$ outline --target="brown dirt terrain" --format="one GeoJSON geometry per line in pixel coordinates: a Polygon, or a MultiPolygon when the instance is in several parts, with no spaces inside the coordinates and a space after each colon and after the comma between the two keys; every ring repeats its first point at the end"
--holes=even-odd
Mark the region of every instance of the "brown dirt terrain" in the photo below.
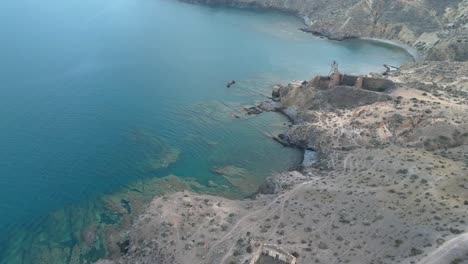
{"type": "Polygon", "coordinates": [[[264,194],[259,194],[255,200],[231,200],[219,197],[182,192],[155,199],[129,232],[129,252],[113,263],[247,263],[261,243],[277,244],[297,256],[298,263],[419,263],[465,263],[468,259],[468,250],[463,241],[463,233],[468,231],[468,92],[468,63],[425,62],[406,66],[387,77],[397,82],[397,87],[385,94],[339,86],[331,90],[321,90],[305,85],[290,85],[280,87],[280,102],[288,109],[295,108],[295,124],[287,133],[288,140],[299,146],[316,149],[320,155],[320,164],[316,167],[277,175],[269,179],[270,185],[263,188],[264,194]],[[462,245],[458,251],[450,251],[456,245],[462,245]],[[342,98],[348,98],[344,106],[342,98]]]}

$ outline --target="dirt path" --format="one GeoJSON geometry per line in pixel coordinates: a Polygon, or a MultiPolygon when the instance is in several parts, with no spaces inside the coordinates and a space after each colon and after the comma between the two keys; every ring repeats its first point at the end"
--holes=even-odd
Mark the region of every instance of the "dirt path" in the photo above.
{"type": "Polygon", "coordinates": [[[467,263],[468,259],[468,233],[464,233],[446,242],[441,246],[430,254],[418,264],[429,264],[452,263],[467,263]],[[462,262],[456,262],[457,259],[462,260],[462,262]]]}
{"type": "MultiPolygon", "coordinates": [[[[278,196],[272,201],[263,207],[246,215],[237,221],[231,230],[226,234],[216,243],[211,247],[207,253],[207,259],[209,259],[215,249],[221,244],[227,240],[233,235],[236,235],[240,232],[234,233],[243,222],[273,206],[278,200],[282,199],[281,212],[284,208],[284,204],[290,197],[293,194],[301,188],[310,183],[314,181],[313,180],[306,182],[302,183],[296,186],[291,190],[282,195],[278,196]]],[[[223,257],[219,263],[224,263],[230,255],[231,250],[232,252],[233,246],[223,255],[223,257]]]]}

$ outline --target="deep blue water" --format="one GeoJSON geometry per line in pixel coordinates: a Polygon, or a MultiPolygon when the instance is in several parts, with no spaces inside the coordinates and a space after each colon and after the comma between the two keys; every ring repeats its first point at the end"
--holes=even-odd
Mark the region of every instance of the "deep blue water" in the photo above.
{"type": "Polygon", "coordinates": [[[191,5],[167,0],[4,0],[0,5],[0,213],[1,245],[8,244],[8,239],[19,229],[33,229],[41,217],[62,207],[79,204],[86,199],[114,192],[138,179],[174,174],[181,177],[195,177],[202,185],[211,181],[226,184],[224,180],[212,172],[214,167],[235,166],[243,168],[255,177],[263,178],[275,171],[285,170],[300,161],[301,152],[279,146],[264,136],[264,132],[280,131],[286,128],[284,117],[274,114],[239,120],[231,117],[234,112],[242,116],[241,105],[253,103],[269,93],[272,84],[295,79],[309,79],[317,73],[327,74],[331,60],[338,60],[342,71],[357,73],[380,70],[383,63],[398,65],[411,59],[403,50],[359,41],[339,43],[323,40],[298,31],[302,24],[298,19],[278,13],[191,5]],[[233,78],[238,84],[228,90],[224,84],[233,78]],[[164,162],[166,156],[173,162],[164,162]]]}

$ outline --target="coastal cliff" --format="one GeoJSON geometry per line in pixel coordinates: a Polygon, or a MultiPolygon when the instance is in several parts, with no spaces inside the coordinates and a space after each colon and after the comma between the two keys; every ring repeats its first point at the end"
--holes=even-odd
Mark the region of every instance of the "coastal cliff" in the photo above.
{"type": "Polygon", "coordinates": [[[275,9],[295,14],[303,19],[306,25],[304,30],[314,34],[337,40],[361,37],[384,39],[395,41],[415,48],[430,60],[443,60],[464,61],[468,60],[468,0],[446,0],[442,1],[426,0],[405,1],[401,0],[316,0],[305,1],[301,0],[183,0],[192,3],[200,3],[245,8],[275,9]]]}
{"type": "Polygon", "coordinates": [[[313,85],[313,81],[282,86],[275,92],[284,109],[295,109],[294,124],[285,135],[287,141],[299,147],[316,149],[320,156],[320,164],[273,176],[260,190],[255,200],[234,200],[188,192],[181,192],[155,199],[144,214],[140,216],[129,232],[128,251],[120,258],[109,263],[247,263],[264,243],[275,244],[294,255],[299,263],[427,263],[452,263],[458,260],[467,261],[465,239],[451,240],[468,230],[468,177],[468,116],[468,62],[425,62],[406,66],[386,76],[373,76],[394,81],[396,87],[384,92],[376,92],[352,86],[337,86],[324,89],[313,85]],[[452,247],[459,248],[456,253],[450,251],[452,247]]]}
{"type": "Polygon", "coordinates": [[[248,263],[265,243],[274,244],[289,252],[301,263],[466,263],[468,259],[466,234],[468,227],[468,113],[467,1],[394,1],[378,0],[370,1],[348,0],[344,1],[256,0],[196,0],[192,2],[242,7],[271,8],[291,12],[305,18],[308,31],[335,39],[367,37],[395,40],[417,48],[425,56],[425,61],[406,65],[385,75],[375,74],[368,77],[392,82],[393,86],[378,92],[355,84],[340,83],[322,87],[313,80],[276,86],[273,91],[274,109],[288,115],[295,123],[280,138],[286,144],[318,152],[318,163],[270,177],[252,200],[235,200],[189,192],[179,192],[155,198],[127,233],[126,247],[121,257],[97,263],[248,263]]]}

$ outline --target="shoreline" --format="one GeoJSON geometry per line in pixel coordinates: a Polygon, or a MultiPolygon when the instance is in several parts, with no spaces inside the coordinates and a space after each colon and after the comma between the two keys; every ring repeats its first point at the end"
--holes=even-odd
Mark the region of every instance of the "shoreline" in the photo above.
{"type": "MultiPolygon", "coordinates": [[[[468,135],[468,118],[463,114],[468,108],[468,96],[461,98],[458,92],[444,87],[454,79],[463,82],[468,63],[425,62],[405,66],[389,75],[380,77],[399,83],[395,90],[390,88],[389,93],[377,92],[371,89],[344,85],[327,88],[313,80],[307,84],[282,86],[277,94],[285,108],[296,108],[300,113],[295,125],[289,128],[286,137],[294,146],[305,146],[317,149],[321,156],[319,166],[308,166],[303,169],[275,174],[266,181],[254,198],[237,200],[191,192],[177,192],[164,197],[155,197],[147,211],[137,219],[129,233],[128,243],[132,248],[119,259],[98,264],[163,263],[234,263],[248,263],[262,245],[275,245],[295,256],[300,263],[311,263],[314,259],[321,263],[329,263],[336,259],[347,260],[351,263],[367,263],[384,260],[388,263],[421,263],[441,246],[451,252],[454,248],[450,240],[466,231],[468,198],[465,194],[468,186],[462,184],[468,165],[462,161],[468,153],[468,138],[453,147],[452,140],[460,135],[468,135]],[[416,82],[420,79],[439,80],[438,86],[416,82]],[[464,125],[464,130],[456,133],[461,127],[448,121],[455,117],[460,117],[459,123],[464,125]],[[406,132],[411,123],[415,131],[406,132]],[[445,149],[457,150],[443,155],[445,149]],[[426,209],[437,207],[436,213],[426,209]],[[441,73],[440,68],[449,68],[441,73]]],[[[456,88],[462,90],[468,89],[468,85],[456,88]]],[[[451,254],[447,260],[454,260],[451,254]]]]}
{"type": "Polygon", "coordinates": [[[387,44],[401,49],[403,50],[412,57],[414,63],[415,62],[421,62],[425,60],[425,55],[414,48],[404,44],[397,42],[399,41],[383,39],[366,37],[360,37],[356,39],[372,42],[387,44]]]}
{"type": "Polygon", "coordinates": [[[300,20],[305,27],[297,28],[302,32],[311,34],[320,38],[325,38],[328,40],[341,42],[349,40],[360,40],[372,42],[385,44],[399,48],[405,51],[412,58],[413,62],[418,62],[425,61],[426,55],[416,49],[397,40],[393,39],[392,40],[383,38],[366,37],[354,35],[342,35],[314,30],[310,27],[309,18],[305,16],[302,16],[296,11],[291,10],[287,8],[274,7],[270,6],[262,6],[255,3],[237,3],[233,2],[229,3],[218,3],[202,0],[176,0],[182,2],[182,3],[200,5],[198,4],[216,7],[223,7],[241,9],[248,9],[260,11],[273,11],[292,16],[300,20]]]}
{"type": "MultiPolygon", "coordinates": [[[[184,176],[169,175],[138,179],[87,202],[60,208],[39,228],[19,232],[18,239],[4,244],[18,251],[18,263],[30,263],[25,258],[53,263],[52,258],[64,258],[68,264],[83,262],[102,264],[169,263],[189,264],[230,263],[250,263],[252,252],[260,252],[264,245],[274,245],[297,258],[298,263],[368,263],[372,262],[425,264],[442,250],[453,250],[454,236],[468,231],[468,176],[468,116],[468,76],[468,64],[427,62],[432,58],[427,47],[408,40],[408,36],[379,31],[383,24],[375,25],[376,31],[357,31],[338,30],[341,21],[325,26],[336,14],[325,8],[321,17],[312,13],[301,18],[309,30],[298,28],[302,24],[293,17],[294,26],[286,27],[292,36],[305,41],[307,46],[318,41],[330,46],[351,46],[345,50],[353,55],[347,73],[360,68],[361,63],[373,62],[360,75],[339,77],[337,85],[329,85],[337,80],[331,75],[313,77],[307,67],[321,55],[328,61],[333,56],[343,59],[340,52],[325,53],[313,48],[310,54],[299,53],[292,62],[287,79],[277,81],[283,70],[260,75],[271,83],[262,86],[272,94],[271,98],[264,92],[257,92],[256,81],[246,82],[246,92],[239,92],[243,98],[234,102],[216,98],[210,105],[204,97],[199,110],[186,122],[189,130],[195,127],[190,121],[202,119],[206,113],[208,122],[218,124],[217,114],[223,114],[219,125],[224,129],[224,119],[230,121],[229,134],[235,134],[244,117],[238,106],[244,99],[260,95],[253,108],[261,108],[262,103],[278,104],[278,108],[262,111],[283,115],[275,130],[265,130],[277,119],[266,119],[258,129],[263,135],[252,141],[237,154],[237,142],[221,135],[221,140],[212,140],[204,133],[176,136],[177,148],[169,144],[168,155],[159,155],[150,163],[154,167],[174,164],[180,155],[178,150],[190,144],[206,146],[207,157],[197,148],[194,155],[183,155],[192,160],[180,166],[184,176]],[[223,177],[223,171],[231,170],[233,183],[225,185],[220,181],[199,181],[192,177],[205,177],[205,168],[196,173],[205,160],[214,177],[223,177]],[[395,84],[391,89],[380,91],[364,88],[364,78],[389,80],[395,84]],[[241,169],[250,167],[236,161],[238,156],[250,164],[267,167],[265,173],[254,170],[244,174],[241,169]],[[263,140],[273,140],[277,147],[259,151],[263,140]],[[301,70],[307,73],[306,81],[288,81],[291,75],[298,76],[301,70]],[[386,72],[378,71],[383,62],[399,67],[386,72]],[[243,195],[235,181],[245,188],[252,186],[250,196],[243,195]],[[233,145],[218,151],[211,150],[227,142],[233,145]],[[288,158],[288,148],[294,152],[294,160],[288,158]],[[359,37],[360,33],[384,38],[359,37]],[[280,82],[276,97],[274,82],[280,82]],[[368,54],[376,54],[369,60],[365,59],[368,54]],[[307,57],[304,67],[299,62],[307,57]],[[98,256],[110,259],[99,261],[98,256]],[[325,24],[316,21],[325,18],[325,24]],[[315,159],[308,155],[314,151],[315,159]],[[191,159],[198,154],[201,159],[191,159]]],[[[285,0],[283,8],[254,7],[259,10],[275,10],[301,19],[298,12],[287,11],[293,0],[285,0]]],[[[288,65],[265,46],[251,44],[255,48],[267,53],[282,66],[288,65]]],[[[132,138],[138,138],[138,144],[151,145],[151,140],[132,132],[132,138]]],[[[241,0],[205,0],[223,2],[220,6],[237,5],[241,0]]],[[[463,254],[468,262],[468,235],[464,235],[465,244],[463,254]]],[[[275,22],[266,24],[267,32],[279,29],[275,22]]],[[[253,114],[254,123],[271,113],[266,113],[261,117],[253,114]]],[[[257,31],[241,40],[252,41],[257,31]]],[[[249,125],[245,130],[250,134],[257,126],[249,125]]],[[[390,17],[389,27],[398,20],[390,17]]],[[[167,112],[185,115],[184,111],[172,111],[167,112]]],[[[186,131],[183,124],[174,130],[186,131]]],[[[216,58],[227,56],[222,50],[216,58]]],[[[350,12],[349,18],[353,21],[355,13],[350,12]]],[[[281,0],[268,2],[275,6],[281,0]]],[[[204,122],[198,130],[206,129],[204,122]]],[[[176,96],[184,96],[173,89],[176,96]]],[[[310,3],[328,0],[311,0],[310,3]]],[[[207,49],[211,56],[214,49],[207,49]]],[[[336,7],[330,0],[330,8],[336,7]]]]}
{"type": "MultiPolygon", "coordinates": [[[[399,42],[395,40],[389,40],[385,39],[368,37],[350,36],[335,36],[322,32],[312,30],[308,28],[300,28],[297,30],[307,33],[311,34],[319,38],[324,38],[331,41],[345,42],[347,41],[360,40],[365,41],[370,43],[385,44],[405,51],[412,58],[412,62],[419,62],[424,61],[425,56],[415,48],[409,46],[399,42]]],[[[307,23],[303,20],[304,24],[307,23]]]]}
{"type": "Polygon", "coordinates": [[[422,53],[415,48],[402,43],[396,40],[392,40],[381,38],[368,37],[352,36],[354,35],[346,36],[334,36],[331,34],[313,30],[310,27],[310,23],[309,18],[305,16],[301,16],[294,14],[297,18],[301,20],[306,28],[297,29],[305,33],[309,33],[313,35],[318,37],[322,37],[332,41],[337,41],[358,40],[362,40],[372,42],[381,43],[397,47],[404,50],[408,54],[413,58],[413,62],[420,62],[425,60],[425,54],[422,53]]]}
{"type": "MultiPolygon", "coordinates": [[[[428,155],[433,163],[451,163],[451,168],[457,168],[456,173],[451,173],[451,180],[455,180],[461,172],[457,169],[463,168],[456,159],[450,160],[443,159],[434,151],[428,154],[424,152],[426,146],[417,145],[410,147],[388,142],[388,131],[379,129],[386,128],[388,122],[402,118],[412,122],[413,112],[418,112],[425,118],[436,116],[431,113],[436,111],[440,116],[444,116],[445,110],[437,107],[439,103],[438,98],[430,93],[438,94],[437,89],[426,91],[429,87],[419,87],[409,82],[403,82],[412,92],[419,91],[414,94],[404,92],[400,90],[391,92],[391,100],[384,95],[378,98],[371,92],[367,94],[369,101],[362,106],[360,102],[355,102],[350,111],[354,111],[354,118],[359,119],[361,123],[346,123],[352,119],[344,115],[335,115],[334,110],[341,111],[336,105],[334,91],[329,94],[323,93],[331,99],[326,107],[313,110],[316,116],[310,120],[301,122],[287,113],[288,109],[295,109],[284,105],[284,109],[277,109],[273,111],[287,117],[293,126],[287,129],[284,133],[291,134],[293,138],[286,137],[287,146],[278,141],[283,146],[296,148],[302,151],[302,160],[300,164],[301,169],[293,169],[274,174],[265,180],[265,185],[263,191],[259,189],[253,196],[251,201],[239,200],[227,200],[220,196],[210,196],[188,193],[176,193],[170,196],[171,201],[180,200],[195,208],[199,207],[195,217],[188,217],[184,221],[190,220],[201,225],[193,233],[189,232],[190,236],[204,241],[197,249],[197,245],[187,244],[183,247],[185,237],[180,241],[175,237],[176,242],[174,247],[166,246],[166,252],[178,252],[174,257],[182,259],[196,252],[197,256],[204,256],[198,262],[191,258],[192,263],[202,263],[207,260],[219,261],[214,263],[223,263],[230,259],[234,259],[239,263],[245,262],[249,254],[244,255],[244,240],[248,242],[250,248],[259,246],[258,237],[263,237],[263,241],[271,243],[272,234],[279,237],[287,236],[293,243],[289,244],[289,240],[282,245],[291,252],[296,249],[300,251],[300,257],[309,260],[313,259],[309,254],[314,251],[313,257],[322,257],[330,261],[333,257],[325,255],[320,255],[330,247],[344,257],[353,258],[346,253],[351,249],[361,253],[357,258],[363,263],[380,256],[386,251],[397,259],[391,259],[396,263],[409,260],[414,260],[418,263],[424,255],[432,252],[436,248],[433,244],[427,246],[426,242],[415,239],[416,233],[411,238],[405,235],[414,232],[414,226],[404,226],[412,221],[411,213],[421,206],[426,207],[425,200],[412,203],[405,200],[408,194],[388,188],[393,185],[396,190],[402,190],[409,187],[419,177],[421,181],[420,185],[425,188],[423,193],[419,187],[409,190],[421,196],[431,194],[435,200],[440,202],[445,199],[443,195],[440,201],[437,193],[448,193],[459,192],[458,186],[449,191],[430,184],[437,181],[436,175],[432,175],[432,164],[424,158],[428,155]],[[313,223],[312,227],[316,227],[319,222],[327,223],[331,220],[327,218],[320,218],[324,215],[339,215],[339,222],[329,230],[325,226],[323,230],[331,232],[344,228],[338,234],[338,243],[325,235],[317,238],[320,242],[317,246],[320,250],[310,249],[311,241],[308,250],[301,249],[298,245],[302,244],[309,235],[304,234],[314,229],[306,229],[297,231],[290,228],[294,224],[298,226],[308,222],[301,219],[305,217],[313,223]],[[206,215],[214,212],[218,218],[223,218],[224,207],[236,212],[225,229],[215,220],[210,226],[221,226],[221,231],[216,228],[204,230],[203,221],[197,215],[206,215]],[[360,139],[366,142],[363,147],[359,145],[353,146],[354,140],[349,139],[334,138],[334,132],[345,133],[347,129],[355,129],[356,133],[363,129],[372,130],[379,140],[364,134],[359,134],[360,139]],[[311,145],[315,148],[314,144],[318,144],[317,153],[324,159],[318,158],[318,166],[302,167],[305,156],[305,146],[311,145]],[[319,193],[313,191],[317,189],[332,193],[338,189],[341,196],[328,208],[320,208],[323,199],[327,202],[327,197],[323,198],[319,193]],[[350,247],[346,250],[341,250],[343,238],[350,241],[363,241],[362,247],[356,248],[350,247]],[[320,125],[322,115],[335,120],[337,125],[342,125],[344,130],[336,130],[326,121],[320,125]],[[305,208],[299,206],[289,212],[287,204],[291,201],[293,197],[305,204],[305,208]],[[380,249],[375,242],[380,242],[383,246],[389,237],[393,239],[396,246],[385,246],[385,250],[380,249]],[[350,202],[359,209],[346,213],[347,206],[339,207],[350,202]],[[366,235],[357,238],[352,232],[347,232],[348,228],[357,230],[366,235]],[[368,120],[375,118],[380,126],[373,127],[374,123],[368,123],[369,127],[362,127],[368,120]],[[271,222],[275,222],[273,229],[268,231],[271,235],[264,235],[265,226],[269,226],[271,222]],[[303,197],[313,196],[318,203],[313,208],[308,199],[303,197]],[[395,233],[393,224],[387,227],[388,218],[393,221],[401,233],[395,233]],[[397,167],[382,162],[378,163],[377,159],[390,160],[389,164],[400,163],[397,167]],[[288,213],[293,216],[298,210],[303,214],[299,217],[287,218],[288,213]],[[224,203],[220,210],[209,207],[217,203],[224,203]],[[395,216],[394,208],[398,207],[401,212],[409,213],[395,216]],[[256,224],[245,223],[255,214],[256,224]],[[412,183],[408,182],[407,172],[416,173],[411,175],[412,183]],[[272,221],[271,215],[263,211],[277,212],[272,221]],[[385,112],[380,110],[381,104],[391,111],[385,112]],[[365,192],[366,188],[374,189],[381,188],[378,192],[374,191],[365,192]],[[425,171],[419,171],[422,164],[428,166],[425,171]],[[362,221],[362,228],[356,227],[355,222],[362,221]],[[368,170],[375,165],[379,165],[379,170],[368,170]],[[413,151],[422,156],[417,158],[413,154],[407,153],[413,151]],[[362,112],[368,112],[367,117],[361,118],[362,112]],[[382,123],[379,118],[374,115],[384,115],[382,123]],[[393,116],[392,111],[401,114],[401,116],[393,116]],[[372,176],[376,175],[382,172],[380,179],[372,176]],[[197,203],[197,200],[205,200],[204,204],[197,203]],[[360,172],[368,171],[369,177],[360,172]],[[250,237],[250,233],[256,236],[254,240],[250,237]],[[305,129],[299,128],[305,122],[305,129]],[[403,99],[404,110],[400,107],[403,99]],[[311,133],[317,129],[318,134],[311,133]],[[301,141],[305,139],[311,140],[308,142],[301,141]],[[378,231],[385,234],[377,235],[378,231]],[[249,230],[247,237],[243,236],[249,230]],[[390,178],[395,180],[386,182],[390,178]],[[379,222],[386,218],[386,222],[379,222]],[[415,106],[418,101],[421,105],[415,106]],[[330,145],[330,140],[335,142],[330,145]],[[354,167],[354,171],[348,169],[354,167]],[[301,237],[304,239],[295,241],[301,237]],[[400,248],[400,244],[405,245],[400,248]]],[[[377,38],[348,36],[332,36],[319,32],[304,31],[314,35],[336,41],[359,40],[385,44],[404,50],[413,59],[413,63],[426,62],[426,54],[421,53],[416,49],[397,41],[377,38]]],[[[157,226],[161,224],[160,219],[153,219],[147,220],[155,222],[150,225],[143,222],[135,227],[139,231],[133,239],[134,245],[139,245],[126,259],[133,262],[132,257],[138,258],[141,251],[151,248],[144,244],[140,244],[138,234],[145,234],[146,230],[153,232],[153,236],[141,235],[151,238],[159,238],[164,230],[153,231],[152,226],[157,226]]],[[[149,211],[148,215],[165,212],[178,213],[185,218],[185,208],[178,207],[171,208],[160,198],[155,198],[153,206],[149,211]]],[[[395,132],[395,140],[406,140],[412,144],[421,144],[422,140],[412,142],[403,135],[404,128],[396,121],[393,128],[400,131],[401,135],[395,132]]],[[[450,201],[458,205],[453,208],[442,208],[448,213],[453,213],[463,218],[458,209],[464,203],[456,197],[450,201]]],[[[429,226],[419,227],[423,233],[435,236],[443,235],[444,230],[433,229],[429,226]]],[[[433,215],[428,214],[424,211],[420,211],[418,215],[429,221],[433,221],[433,215]]],[[[185,231],[176,226],[167,229],[178,233],[185,231]]],[[[394,75],[385,78],[396,78],[405,71],[399,69],[394,75]]],[[[423,78],[411,72],[405,72],[408,77],[423,78]]],[[[446,101],[453,100],[451,94],[447,94],[446,101]]],[[[432,74],[437,74],[436,68],[441,67],[436,64],[432,74]]],[[[453,227],[452,236],[460,230],[453,227]]],[[[422,66],[423,73],[432,73],[422,66]]],[[[420,74],[426,79],[435,76],[420,74]]],[[[303,113],[312,109],[300,109],[303,113]]],[[[429,130],[425,136],[433,136],[429,130]]],[[[302,17],[303,22],[307,25],[306,18],[302,17]]],[[[299,93],[290,96],[298,98],[299,93]]],[[[363,96],[358,91],[356,97],[363,96]]],[[[282,244],[280,240],[276,240],[275,243],[282,244]]],[[[272,8],[279,11],[285,11],[276,8],[272,8]]],[[[421,126],[421,131],[427,127],[421,126]]],[[[314,104],[321,104],[317,100],[314,104]]],[[[438,222],[443,220],[435,218],[438,222]]],[[[312,95],[311,100],[316,99],[312,95]]],[[[441,137],[435,137],[434,141],[441,137]]],[[[448,222],[444,225],[453,224],[448,222]]]]}

